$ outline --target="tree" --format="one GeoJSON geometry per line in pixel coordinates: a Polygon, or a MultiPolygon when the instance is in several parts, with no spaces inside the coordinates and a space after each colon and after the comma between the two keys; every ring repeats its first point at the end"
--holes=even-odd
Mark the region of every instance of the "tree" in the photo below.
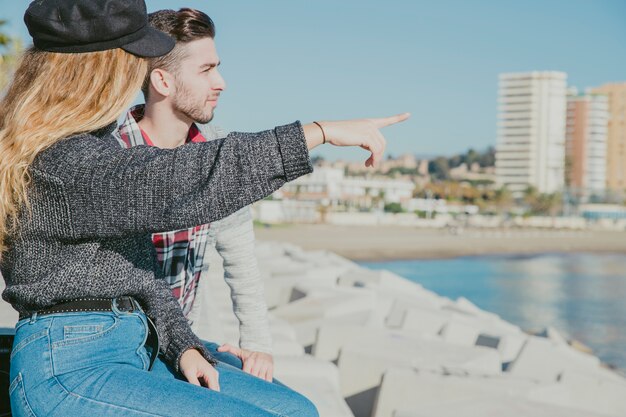
{"type": "Polygon", "coordinates": [[[495,191],[493,199],[494,203],[496,206],[499,213],[502,214],[507,212],[514,206],[514,201],[513,197],[511,193],[506,186],[504,186],[495,191]]]}
{"type": "Polygon", "coordinates": [[[429,172],[435,179],[440,180],[446,180],[450,178],[449,170],[450,170],[448,159],[443,157],[439,157],[434,160],[429,161],[429,172]]]}
{"type": "Polygon", "coordinates": [[[7,23],[6,20],[0,20],[0,46],[4,47],[8,46],[11,42],[11,37],[2,32],[2,26],[3,26],[7,23]]]}
{"type": "Polygon", "coordinates": [[[6,24],[6,20],[0,20],[0,96],[11,77],[15,69],[17,59],[22,48],[20,40],[12,37],[2,32],[2,27],[6,24]]]}
{"type": "Polygon", "coordinates": [[[384,205],[384,211],[396,214],[399,213],[403,213],[404,211],[400,203],[395,202],[391,202],[384,205]]]}
{"type": "Polygon", "coordinates": [[[316,156],[311,157],[311,162],[313,166],[315,166],[319,165],[325,161],[324,157],[323,157],[319,155],[314,155],[316,156]]]}
{"type": "Polygon", "coordinates": [[[554,216],[562,209],[563,201],[562,194],[557,192],[553,193],[539,193],[535,187],[529,186],[524,194],[524,201],[528,206],[531,214],[542,215],[549,215],[554,216]]]}

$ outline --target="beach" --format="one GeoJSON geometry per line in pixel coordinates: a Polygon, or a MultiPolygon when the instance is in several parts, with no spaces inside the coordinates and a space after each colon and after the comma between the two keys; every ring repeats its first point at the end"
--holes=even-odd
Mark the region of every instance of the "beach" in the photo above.
{"type": "Polygon", "coordinates": [[[279,241],[292,243],[308,250],[328,250],[350,259],[364,261],[377,261],[411,259],[428,259],[499,254],[527,254],[588,252],[589,253],[617,253],[626,254],[626,232],[523,229],[466,229],[460,230],[438,229],[422,229],[398,226],[361,226],[299,225],[257,226],[255,232],[258,239],[264,241],[279,241]]]}

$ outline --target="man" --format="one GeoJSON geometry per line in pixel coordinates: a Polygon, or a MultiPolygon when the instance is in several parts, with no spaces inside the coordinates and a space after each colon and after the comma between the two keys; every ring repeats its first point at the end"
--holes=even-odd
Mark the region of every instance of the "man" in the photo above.
{"type": "MultiPolygon", "coordinates": [[[[142,89],[147,103],[130,109],[118,132],[118,139],[124,147],[143,145],[165,148],[174,148],[188,142],[201,142],[227,136],[220,129],[208,124],[213,118],[220,94],[227,87],[218,70],[219,61],[214,42],[215,30],[213,22],[205,13],[191,9],[181,9],[180,11],[164,10],[149,15],[151,25],[176,39],[176,46],[169,54],[149,61],[148,73],[142,89]]],[[[263,294],[263,285],[254,252],[254,236],[250,211],[247,207],[232,215],[213,224],[198,225],[192,229],[153,234],[153,241],[166,278],[187,319],[194,304],[199,279],[204,266],[204,254],[208,245],[214,245],[224,260],[225,279],[231,289],[234,311],[240,323],[240,348],[228,345],[220,346],[206,342],[207,347],[217,359],[238,367],[251,374],[268,381],[273,381],[273,362],[267,310],[263,294]]]]}

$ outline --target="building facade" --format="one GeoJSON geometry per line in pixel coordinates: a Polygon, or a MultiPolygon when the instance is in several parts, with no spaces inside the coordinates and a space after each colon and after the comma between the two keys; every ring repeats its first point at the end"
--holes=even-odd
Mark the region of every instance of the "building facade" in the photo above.
{"type": "Polygon", "coordinates": [[[607,126],[606,178],[606,185],[609,190],[621,193],[626,192],[626,83],[613,83],[589,90],[591,93],[605,95],[608,101],[608,110],[609,114],[607,126]]]}
{"type": "Polygon", "coordinates": [[[607,154],[608,98],[603,95],[587,94],[579,95],[574,91],[568,97],[566,140],[566,178],[568,189],[576,196],[585,200],[594,195],[603,196],[606,188],[607,154]]]}
{"type": "Polygon", "coordinates": [[[496,156],[496,181],[499,186],[505,186],[518,198],[530,185],[543,193],[552,193],[562,190],[565,184],[565,142],[566,118],[567,75],[562,72],[546,72],[510,73],[501,74],[499,78],[498,115],[496,156]]]}

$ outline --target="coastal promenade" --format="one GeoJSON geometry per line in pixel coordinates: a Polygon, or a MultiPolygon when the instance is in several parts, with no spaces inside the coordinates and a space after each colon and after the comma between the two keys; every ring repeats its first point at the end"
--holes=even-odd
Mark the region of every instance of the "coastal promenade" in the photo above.
{"type": "MultiPolygon", "coordinates": [[[[332,252],[320,250],[308,252],[290,243],[264,241],[257,244],[257,253],[264,281],[275,354],[276,378],[306,395],[315,403],[323,417],[364,417],[481,416],[490,415],[550,417],[626,416],[626,379],[606,367],[595,357],[550,328],[537,335],[530,335],[494,314],[480,309],[464,298],[453,300],[442,297],[390,272],[368,270],[332,252]]],[[[230,292],[222,277],[221,261],[215,251],[208,254],[210,269],[204,272],[199,287],[199,297],[192,313],[193,328],[201,338],[216,342],[238,343],[238,322],[232,311],[230,292]]],[[[18,316],[5,302],[0,302],[0,327],[12,327],[18,316]]],[[[327,235],[326,243],[339,244],[327,235]]]]}
{"type": "Polygon", "coordinates": [[[364,261],[446,258],[464,256],[506,254],[530,254],[583,252],[592,253],[617,253],[626,254],[626,231],[572,230],[565,230],[510,228],[450,228],[440,229],[399,226],[344,226],[317,224],[287,224],[270,227],[257,227],[254,232],[260,240],[287,242],[297,245],[306,250],[328,250],[350,259],[364,261]]]}

